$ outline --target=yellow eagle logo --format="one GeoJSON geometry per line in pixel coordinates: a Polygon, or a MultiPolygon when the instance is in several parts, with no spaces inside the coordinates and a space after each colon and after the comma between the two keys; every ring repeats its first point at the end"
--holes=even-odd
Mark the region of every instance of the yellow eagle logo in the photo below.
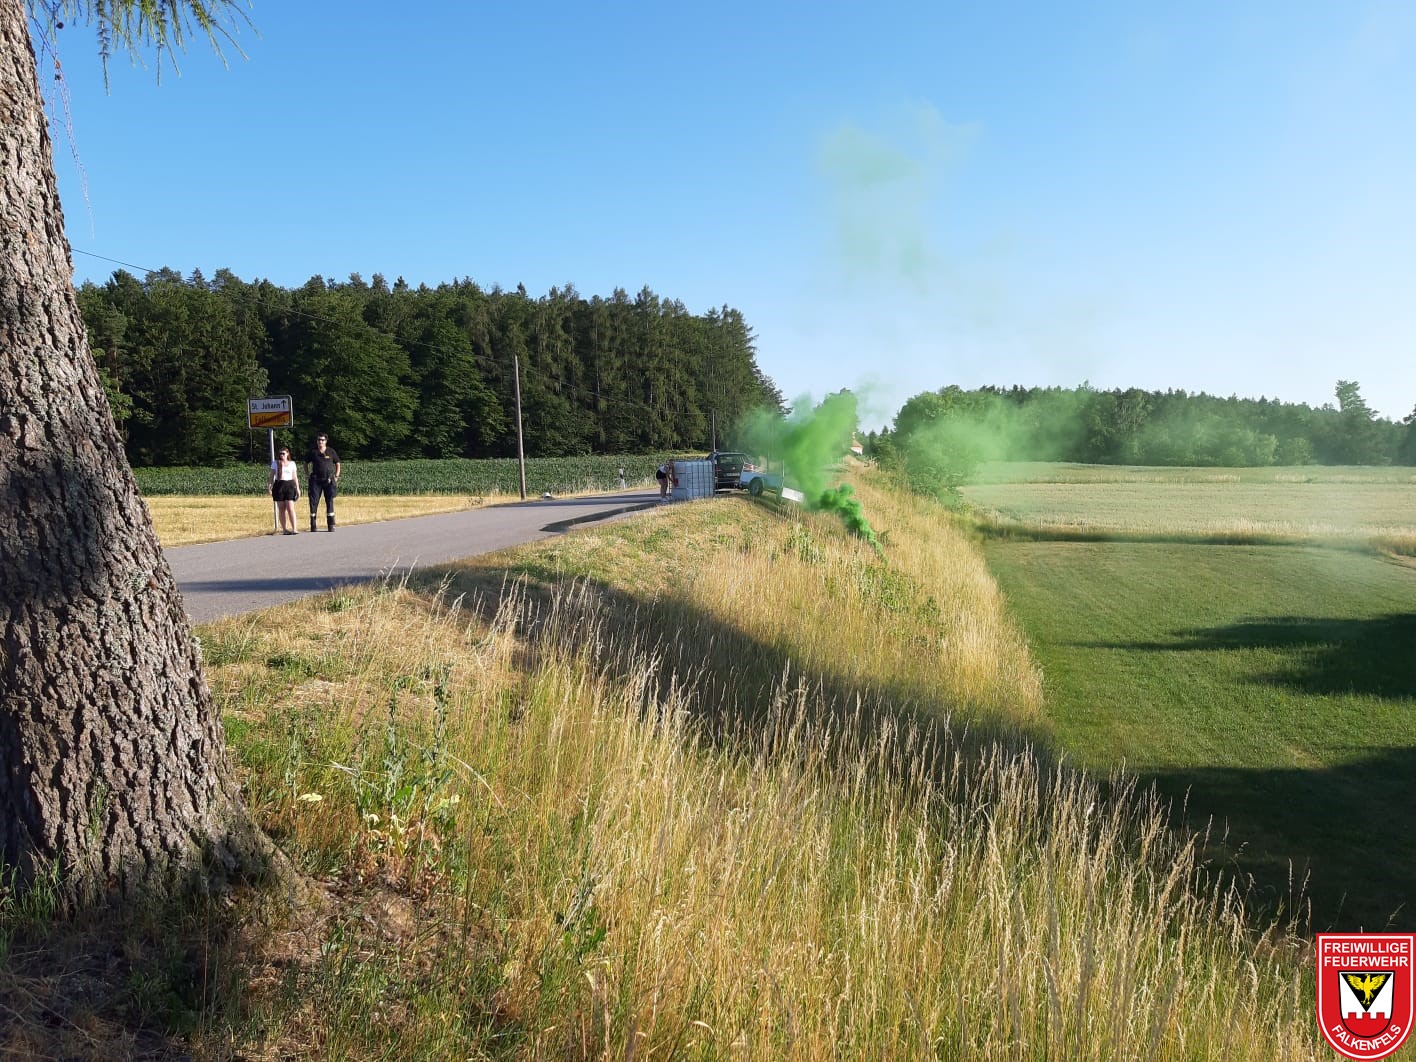
{"type": "Polygon", "coordinates": [[[1377,993],[1381,990],[1392,974],[1386,973],[1377,973],[1365,975],[1354,973],[1342,973],[1341,976],[1351,990],[1359,996],[1364,1009],[1369,1008],[1373,1002],[1377,993]]]}

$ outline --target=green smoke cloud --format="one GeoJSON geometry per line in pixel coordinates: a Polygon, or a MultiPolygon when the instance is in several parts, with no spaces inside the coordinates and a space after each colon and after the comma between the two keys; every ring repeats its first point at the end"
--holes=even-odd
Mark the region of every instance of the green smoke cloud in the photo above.
{"type": "Polygon", "coordinates": [[[884,467],[900,472],[913,490],[948,499],[981,461],[1045,461],[1176,466],[1262,466],[1322,463],[1382,463],[1394,455],[1402,427],[1373,417],[1353,382],[1339,382],[1337,395],[1344,408],[1319,408],[1260,399],[1223,398],[1180,391],[1148,392],[1136,388],[1098,391],[1085,384],[1075,388],[987,388],[970,391],[951,386],[913,396],[899,409],[893,430],[869,441],[871,455],[884,467]]]}
{"type": "Polygon", "coordinates": [[[866,518],[861,504],[854,494],[853,488],[848,484],[842,484],[835,488],[824,490],[817,498],[816,507],[824,511],[830,511],[838,514],[850,532],[863,539],[879,554],[883,557],[883,550],[876,534],[866,518]]]}
{"type": "Polygon", "coordinates": [[[878,551],[882,547],[851,487],[846,484],[830,487],[831,471],[849,451],[858,425],[857,397],[848,390],[827,396],[819,405],[813,405],[809,395],[798,399],[786,419],[764,410],[749,420],[745,435],[748,450],[772,463],[781,462],[786,485],[801,490],[809,508],[837,513],[851,532],[867,541],[878,551]]]}

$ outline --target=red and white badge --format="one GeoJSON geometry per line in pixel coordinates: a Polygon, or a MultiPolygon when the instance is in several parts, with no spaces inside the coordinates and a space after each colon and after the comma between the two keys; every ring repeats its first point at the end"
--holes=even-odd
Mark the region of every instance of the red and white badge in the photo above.
{"type": "Polygon", "coordinates": [[[1416,985],[1413,981],[1413,954],[1416,950],[1416,933],[1328,933],[1317,935],[1317,1018],[1328,1044],[1345,1057],[1369,1062],[1392,1054],[1406,1041],[1416,1009],[1416,985]]]}

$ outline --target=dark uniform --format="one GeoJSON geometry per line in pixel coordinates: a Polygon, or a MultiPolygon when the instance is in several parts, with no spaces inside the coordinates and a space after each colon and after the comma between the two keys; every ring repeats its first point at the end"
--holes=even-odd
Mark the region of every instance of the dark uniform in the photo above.
{"type": "Polygon", "coordinates": [[[311,531],[315,530],[319,499],[323,492],[326,506],[327,529],[332,532],[335,528],[335,503],[337,467],[340,463],[339,455],[334,448],[327,445],[324,452],[320,452],[317,446],[312,448],[307,457],[309,470],[308,493],[311,518],[311,531]]]}

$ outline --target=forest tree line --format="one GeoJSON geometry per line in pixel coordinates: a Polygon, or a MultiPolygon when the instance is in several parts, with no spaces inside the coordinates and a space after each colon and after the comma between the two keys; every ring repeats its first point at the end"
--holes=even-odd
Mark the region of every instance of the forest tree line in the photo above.
{"type": "Polygon", "coordinates": [[[391,287],[381,275],[335,282],[317,276],[293,290],[262,280],[245,282],[224,268],[209,279],[162,269],[140,278],[120,269],[104,284],[84,283],[77,293],[97,364],[132,465],[218,465],[267,456],[266,434],[247,430],[246,399],[266,395],[291,395],[297,428],[280,436],[302,454],[309,437],[322,429],[344,457],[496,457],[516,454],[514,358],[520,358],[523,431],[527,455],[546,456],[704,449],[729,435],[750,409],[782,407],[782,395],[757,365],[754,335],[739,311],[726,306],[698,314],[645,288],[632,297],[622,290],[585,299],[569,284],[538,297],[463,280],[412,289],[400,277],[391,287]]]}
{"type": "Polygon", "coordinates": [[[882,463],[908,469],[914,481],[930,483],[930,492],[947,491],[965,480],[978,462],[992,460],[1179,466],[1357,465],[1416,464],[1416,411],[1399,423],[1378,417],[1366,402],[1356,381],[1337,381],[1333,402],[1317,407],[1265,398],[1223,398],[1185,391],[1097,390],[1085,384],[1075,388],[983,388],[966,391],[954,385],[916,395],[903,404],[891,428],[866,436],[866,452],[882,463]]]}

